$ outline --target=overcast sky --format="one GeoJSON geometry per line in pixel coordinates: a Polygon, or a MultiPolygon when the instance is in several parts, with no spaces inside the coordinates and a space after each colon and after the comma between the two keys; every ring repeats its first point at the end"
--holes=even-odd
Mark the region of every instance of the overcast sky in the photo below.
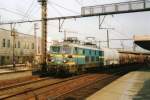
{"type": "MultiPolygon", "coordinates": [[[[115,28],[115,30],[111,30],[109,31],[110,35],[110,38],[132,38],[134,34],[135,35],[140,34],[150,34],[150,12],[138,12],[140,13],[121,14],[115,15],[112,17],[111,15],[107,16],[106,17],[104,22],[103,27],[115,28]]],[[[40,19],[41,15],[40,10],[40,4],[36,1],[38,0],[0,0],[0,21],[3,22],[19,20],[27,20],[40,19]]],[[[132,0],[48,0],[48,17],[78,15],[81,13],[81,7],[84,6],[100,5],[103,4],[119,2],[130,1],[132,0]]],[[[91,17],[89,18],[84,18],[73,20],[75,19],[69,20],[65,20],[63,25],[62,30],[66,29],[65,30],[74,32],[76,33],[67,33],[67,36],[75,36],[81,38],[79,39],[84,39],[85,37],[90,36],[96,37],[97,40],[106,40],[106,30],[99,30],[98,27],[98,17],[91,17]]],[[[56,39],[59,40],[63,38],[63,33],[58,32],[58,21],[49,21],[48,24],[48,35],[49,39],[54,40],[56,39]]],[[[19,31],[28,34],[33,34],[34,30],[33,29],[33,24],[35,23],[29,23],[25,24],[16,24],[15,28],[19,31]]],[[[121,46],[120,42],[116,41],[118,42],[111,41],[112,47],[119,47],[121,46]]],[[[130,46],[131,41],[127,41],[123,44],[127,47],[131,47],[131,44],[130,46]]],[[[11,27],[8,25],[2,25],[0,27],[9,29],[11,27]]],[[[38,23],[39,30],[38,28],[37,32],[39,36],[40,34],[40,23],[38,23]]]]}

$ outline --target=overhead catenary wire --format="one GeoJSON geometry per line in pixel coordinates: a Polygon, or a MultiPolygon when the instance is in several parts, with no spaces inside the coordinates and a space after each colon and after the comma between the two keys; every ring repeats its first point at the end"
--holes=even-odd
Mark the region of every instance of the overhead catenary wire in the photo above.
{"type": "Polygon", "coordinates": [[[20,13],[16,12],[15,11],[4,8],[0,8],[0,10],[2,10],[16,15],[23,16],[24,18],[24,15],[20,13]]]}
{"type": "MultiPolygon", "coordinates": [[[[128,38],[124,39],[108,39],[112,41],[115,40],[123,41],[122,40],[124,41],[125,40],[130,40],[130,41],[134,39],[128,38]]],[[[99,27],[101,30],[101,24],[104,22],[105,16],[103,18],[101,23],[100,20],[100,15],[99,17],[99,27]]],[[[112,30],[116,33],[117,32],[118,33],[123,36],[125,35],[123,34],[122,34],[119,32],[115,30],[112,30]]],[[[106,27],[106,29],[107,29],[107,28],[106,27]]],[[[115,34],[115,36],[116,36],[116,35],[115,34]]],[[[118,35],[117,34],[117,36],[118,36],[118,35]]],[[[122,43],[122,42],[121,41],[121,43],[122,43]]]]}
{"type": "MultiPolygon", "coordinates": [[[[33,6],[35,0],[32,0],[32,1],[25,13],[26,18],[30,13],[28,12],[30,11],[32,6],[33,6]]],[[[23,19],[25,18],[24,16],[23,19]]]]}
{"type": "Polygon", "coordinates": [[[116,33],[118,33],[124,37],[128,38],[126,39],[131,39],[123,33],[118,31],[119,30],[114,29],[116,30],[111,30],[114,31],[116,33]]]}
{"type": "MultiPolygon", "coordinates": [[[[123,25],[117,20],[113,17],[112,17],[115,22],[118,23],[119,26],[124,27],[124,25],[123,25]]],[[[125,35],[125,33],[117,31],[118,33],[122,33],[120,34],[128,38],[129,36],[128,37],[126,33],[125,35]]],[[[124,30],[123,31],[122,29],[121,27],[121,29],[123,32],[124,30]]],[[[126,29],[127,28],[123,28],[123,29],[126,29]]]]}
{"type": "MultiPolygon", "coordinates": [[[[92,17],[96,16],[109,15],[116,14],[129,13],[137,12],[150,11],[150,8],[146,8],[148,9],[137,10],[126,12],[117,12],[119,13],[114,12],[102,13],[91,14],[85,15],[79,15],[81,14],[77,15],[69,16],[55,17],[51,18],[47,18],[47,20],[53,20],[66,19],[74,19],[79,18],[92,17]]],[[[38,22],[43,20],[39,19],[36,19],[34,20],[20,20],[16,21],[6,22],[0,23],[0,25],[5,25],[3,24],[7,25],[5,24],[19,23],[25,23],[38,22]]]]}
{"type": "Polygon", "coordinates": [[[41,8],[37,7],[35,8],[37,9],[32,10],[32,14],[28,15],[28,18],[31,18],[31,16],[34,17],[38,17],[36,16],[35,16],[39,10],[41,8]]]}
{"type": "Polygon", "coordinates": [[[48,1],[48,3],[53,4],[59,7],[64,9],[65,10],[75,14],[80,14],[80,13],[68,8],[62,6],[54,2],[50,1],[48,1]]]}
{"type": "MultiPolygon", "coordinates": [[[[120,35],[121,36],[126,37],[128,39],[130,38],[125,34],[124,33],[119,31],[115,29],[111,30],[115,32],[115,33],[119,33],[120,35]]],[[[102,20],[102,24],[103,22],[105,18],[103,18],[102,20]]],[[[107,22],[107,24],[111,24],[110,23],[107,22]]],[[[113,19],[115,18],[113,17],[112,17],[113,19]]],[[[109,26],[113,27],[111,25],[109,26]]],[[[101,25],[101,24],[100,23],[100,25],[101,25]]],[[[120,24],[120,26],[121,26],[121,25],[120,24]]],[[[118,35],[117,34],[117,36],[118,36],[118,35]]]]}
{"type": "Polygon", "coordinates": [[[62,14],[59,10],[54,7],[56,6],[51,5],[48,3],[52,9],[53,8],[61,17],[62,15],[62,14]]]}
{"type": "Polygon", "coordinates": [[[78,5],[82,6],[83,4],[78,0],[74,0],[76,1],[78,5]]]}

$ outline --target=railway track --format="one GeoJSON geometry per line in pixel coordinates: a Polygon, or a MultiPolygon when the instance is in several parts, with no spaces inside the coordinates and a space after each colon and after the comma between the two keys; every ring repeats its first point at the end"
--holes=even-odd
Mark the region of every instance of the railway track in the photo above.
{"type": "MultiPolygon", "coordinates": [[[[10,86],[5,88],[2,88],[0,91],[0,99],[8,99],[12,100],[10,99],[17,100],[22,100],[23,97],[25,100],[38,98],[45,97],[45,94],[52,92],[53,96],[55,94],[57,94],[53,91],[62,89],[61,87],[66,86],[64,85],[68,86],[67,85],[66,83],[70,84],[70,82],[73,83],[75,79],[76,81],[80,79],[81,81],[82,79],[82,84],[88,79],[93,80],[97,77],[98,79],[98,76],[104,77],[106,74],[88,74],[84,75],[76,76],[75,77],[64,79],[52,79],[50,80],[46,79],[43,81],[36,82],[27,84],[28,83],[23,84],[19,84],[14,86],[10,86]],[[61,85],[64,84],[63,86],[61,85]],[[84,78],[84,82],[83,80],[84,78]],[[59,89],[58,88],[60,88],[60,89],[59,89]]],[[[47,94],[46,98],[48,96],[47,94]]],[[[75,82],[74,84],[76,84],[75,82]]]]}
{"type": "Polygon", "coordinates": [[[50,83],[53,84],[54,84],[54,83],[59,81],[59,79],[56,79],[50,80],[50,78],[44,78],[42,79],[41,79],[30,81],[20,83],[13,85],[11,85],[0,88],[0,99],[5,99],[11,97],[19,95],[17,94],[22,94],[32,90],[46,86],[50,84],[50,83]]]}
{"type": "MultiPolygon", "coordinates": [[[[97,91],[98,91],[113,81],[120,77],[121,76],[117,76],[117,75],[115,76],[109,76],[105,78],[101,79],[98,80],[92,83],[88,84],[84,85],[86,86],[76,88],[76,89],[71,90],[63,94],[59,95],[56,97],[51,100],[70,100],[70,99],[73,100],[71,99],[80,100],[84,100],[90,95],[96,92],[97,91]]],[[[48,97],[50,100],[52,99],[50,98],[52,97],[48,97]]]]}
{"type": "Polygon", "coordinates": [[[13,70],[0,73],[0,75],[9,74],[15,73],[19,73],[28,71],[32,71],[32,69],[29,69],[25,70],[13,70]]]}
{"type": "MultiPolygon", "coordinates": [[[[13,84],[4,86],[2,87],[0,87],[0,91],[6,90],[13,88],[19,87],[25,85],[34,83],[47,80],[51,78],[34,78],[36,79],[28,80],[21,82],[17,83],[17,82],[13,84]]],[[[1,93],[2,92],[0,92],[0,93],[1,93]]]]}
{"type": "Polygon", "coordinates": [[[0,88],[0,99],[6,99],[18,96],[19,95],[29,92],[39,89],[43,88],[57,84],[67,81],[78,78],[78,77],[85,76],[83,75],[79,76],[77,76],[70,78],[62,79],[46,78],[41,79],[37,80],[24,82],[13,85],[11,85],[3,87],[0,88]]]}
{"type": "Polygon", "coordinates": [[[53,100],[84,100],[91,95],[97,91],[98,91],[113,81],[117,79],[123,75],[129,72],[129,71],[133,71],[130,69],[131,70],[127,69],[124,69],[124,71],[117,72],[107,76],[103,78],[101,78],[91,83],[87,84],[83,85],[85,86],[78,87],[67,92],[57,96],[53,98],[49,97],[48,98],[48,99],[53,100]]]}
{"type": "Polygon", "coordinates": [[[0,83],[0,88],[10,86],[10,84],[13,85],[24,82],[35,80],[40,79],[40,77],[36,76],[23,76],[25,77],[21,77],[13,79],[1,80],[0,83]]]}
{"type": "MultiPolygon", "coordinates": [[[[29,99],[31,100],[37,98],[40,100],[46,100],[49,96],[52,97],[56,97],[61,94],[63,94],[71,90],[73,90],[69,88],[82,87],[87,83],[89,84],[93,82],[99,78],[103,78],[107,76],[109,76],[109,74],[86,74],[78,76],[77,76],[70,78],[58,80],[56,81],[57,80],[52,80],[48,82],[44,82],[44,81],[32,84],[33,87],[29,86],[29,83],[28,86],[22,86],[10,88],[2,90],[0,90],[0,99],[17,100],[22,100],[24,97],[24,100],[29,100],[29,99]]],[[[49,80],[44,80],[47,81],[49,80]]]]}
{"type": "Polygon", "coordinates": [[[51,100],[55,99],[57,100],[61,100],[60,98],[64,99],[63,98],[67,97],[68,94],[73,94],[71,93],[76,92],[80,90],[90,86],[90,85],[98,83],[102,83],[101,87],[105,87],[103,86],[105,85],[111,82],[112,81],[107,82],[107,80],[111,80],[110,79],[114,80],[119,73],[112,74],[108,73],[98,73],[92,74],[92,73],[90,74],[85,74],[69,78],[61,79],[56,79],[46,78],[42,80],[40,80],[22,83],[15,85],[7,87],[0,89],[0,99],[15,100],[45,100],[49,99],[51,100]],[[105,82],[106,81],[106,84],[105,82]]]}

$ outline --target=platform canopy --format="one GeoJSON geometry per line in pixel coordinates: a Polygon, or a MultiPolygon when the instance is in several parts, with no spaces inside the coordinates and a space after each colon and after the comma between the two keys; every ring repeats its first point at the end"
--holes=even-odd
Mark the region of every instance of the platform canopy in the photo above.
{"type": "Polygon", "coordinates": [[[134,38],[134,43],[145,49],[150,50],[150,35],[135,35],[134,38]]]}

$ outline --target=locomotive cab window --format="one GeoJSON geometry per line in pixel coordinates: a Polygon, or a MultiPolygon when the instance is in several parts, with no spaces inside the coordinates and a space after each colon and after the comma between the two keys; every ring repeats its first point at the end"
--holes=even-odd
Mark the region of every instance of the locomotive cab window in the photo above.
{"type": "Polygon", "coordinates": [[[91,55],[91,50],[89,50],[89,55],[91,55]]]}
{"type": "Polygon", "coordinates": [[[61,48],[59,47],[61,46],[51,46],[50,49],[51,52],[54,53],[60,53],[61,48]]]}
{"type": "Polygon", "coordinates": [[[85,55],[85,50],[83,48],[83,55],[85,55]]]}
{"type": "Polygon", "coordinates": [[[78,54],[77,47],[74,47],[74,54],[78,54]]]}
{"type": "Polygon", "coordinates": [[[80,48],[79,47],[78,52],[81,56],[83,54],[83,50],[80,48]]]}
{"type": "Polygon", "coordinates": [[[72,51],[71,47],[67,46],[64,46],[62,52],[62,53],[67,54],[71,54],[72,52],[70,51],[72,51]]]}

